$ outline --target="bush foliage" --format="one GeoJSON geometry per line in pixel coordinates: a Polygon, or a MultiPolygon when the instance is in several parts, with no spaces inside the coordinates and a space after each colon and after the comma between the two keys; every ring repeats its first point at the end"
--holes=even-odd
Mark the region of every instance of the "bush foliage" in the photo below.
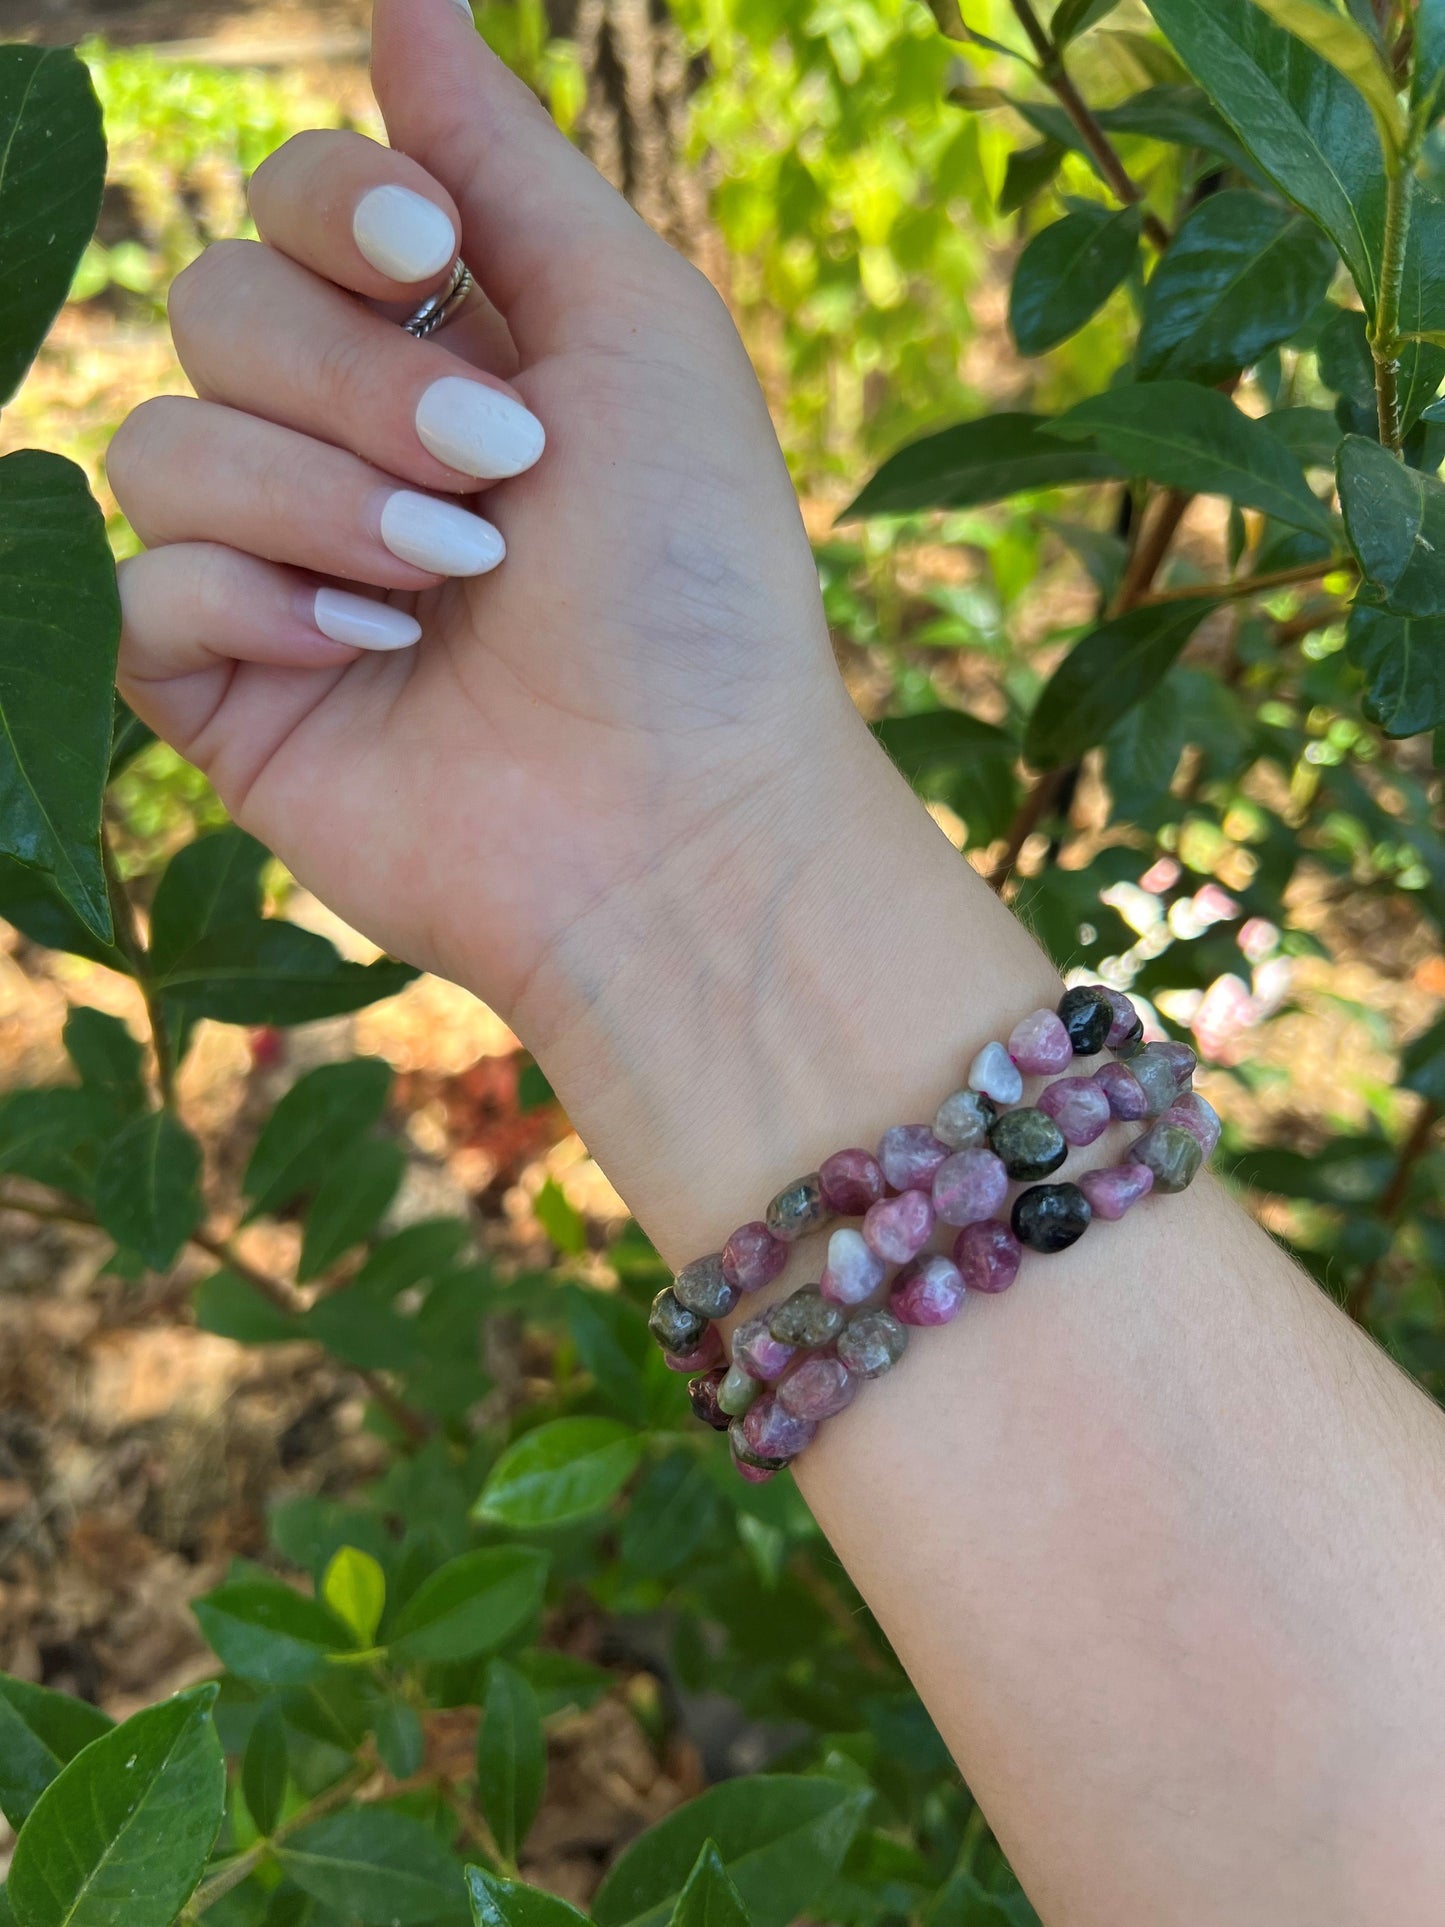
{"type": "MultiPolygon", "coordinates": [[[[950,1],[839,0],[826,31],[793,31],[768,67],[769,9],[686,4],[678,16],[698,47],[719,49],[696,106],[698,140],[734,163],[716,198],[751,302],[789,310],[788,371],[807,419],[830,341],[848,338],[857,375],[897,374],[874,425],[965,406],[952,339],[918,313],[957,314],[980,250],[960,230],[988,181],[1023,231],[1007,312],[1019,355],[1038,358],[1032,407],[978,414],[903,445],[866,484],[819,560],[834,626],[885,665],[891,695],[878,731],[922,794],[947,805],[1056,955],[1195,1016],[1222,983],[1266,1008],[1270,965],[1316,943],[1290,925],[1289,894],[1307,872],[1345,895],[1389,898],[1436,936],[1445,899],[1434,762],[1445,723],[1445,320],[1445,0],[1150,0],[1156,33],[1108,0],[1015,1],[983,36],[950,1]],[[920,530],[979,560],[970,586],[927,588],[928,621],[904,628],[885,557],[920,530]],[[1051,674],[1013,634],[1015,612],[1043,569],[1088,581],[1096,615],[1045,636],[1051,674]],[[937,652],[994,661],[1005,702],[992,722],[950,703],[937,652]],[[1177,541],[1197,497],[1228,504],[1217,567],[1177,541]],[[738,96],[766,83],[785,137],[755,152],[738,96]],[[1068,841],[1081,782],[1107,794],[1108,818],[1089,843],[1068,841]],[[1068,862],[1018,863],[1041,839],[1068,862]]],[[[405,984],[407,965],[348,963],[327,940],[266,911],[261,845],[223,826],[123,878],[107,814],[148,738],[111,694],[119,614],[103,519],[78,468],[27,450],[0,459],[0,912],[27,938],[134,978],[150,1020],[144,1047],[118,1019],[77,1008],[66,1025],[67,1081],[0,1099],[0,1201],[98,1223],[125,1278],[210,1255],[194,1304],[201,1326],[254,1346],[310,1341],[363,1377],[391,1463],[355,1501],[292,1500],[273,1511],[268,1562],[242,1563],[194,1608],[219,1677],[114,1726],[93,1707],[0,1675],[0,1808],[20,1833],[0,1913],[23,1927],[479,1922],[484,1927],[567,1927],[583,1916],[516,1877],[545,1783],[548,1722],[617,1688],[613,1674],[568,1650],[559,1632],[580,1600],[660,1670],[667,1692],[632,1710],[660,1735],[683,1695],[723,1694],[770,1735],[773,1771],[724,1779],[625,1849],[591,1903],[597,1927],[926,1919],[930,1927],[1015,1927],[1034,1918],[907,1681],[789,1486],[739,1487],[646,1338],[660,1262],[634,1228],[609,1251],[614,1290],[579,1281],[580,1226],[559,1193],[543,1205],[560,1264],[544,1276],[501,1277],[452,1219],[385,1229],[404,1154],[380,1129],[391,1073],[375,1058],[328,1064],[298,1079],[259,1129],[241,1184],[246,1222],[285,1214],[305,1227],[294,1277],[258,1273],[202,1206],[199,1147],[175,1105],[175,1079],[199,1020],[284,1027],[359,1009],[405,984]],[[499,1323],[547,1338],[546,1394],[486,1400],[488,1335],[499,1323]],[[464,1771],[428,1745],[433,1715],[472,1708],[476,1755],[464,1771]]],[[[1445,1098],[1445,1023],[1408,1045],[1370,1124],[1302,1149],[1228,1142],[1239,1181],[1290,1200],[1301,1257],[1431,1386],[1445,1382],[1440,1161],[1430,1135],[1445,1098]]],[[[0,48],[0,393],[13,394],[80,268],[82,295],[127,271],[91,245],[105,172],[101,113],[84,64],[64,51],[0,48]]]]}

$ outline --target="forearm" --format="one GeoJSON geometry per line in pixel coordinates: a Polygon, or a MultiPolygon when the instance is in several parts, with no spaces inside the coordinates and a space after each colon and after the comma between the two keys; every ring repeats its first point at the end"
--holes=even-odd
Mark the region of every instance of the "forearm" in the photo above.
{"type": "MultiPolygon", "coordinates": [[[[798,1465],[799,1485],[903,1659],[1032,1895],[1049,1922],[1425,1922],[1445,1879],[1441,1607],[1445,1600],[1445,1427],[1432,1409],[1210,1181],[1153,1201],[1056,1258],[1033,1257],[1005,1297],[973,1299],[953,1326],[917,1335],[904,1363],[826,1427],[798,1465]]],[[[572,934],[521,1014],[581,1132],[672,1264],[713,1249],[780,1186],[841,1144],[872,1144],[887,1124],[928,1119],[979,1045],[1057,994],[1057,977],[1026,932],[959,859],[883,760],[841,720],[826,749],[759,792],[749,820],[732,820],[572,934]]],[[[818,1273],[817,1252],[801,1248],[779,1291],[818,1273]]]]}

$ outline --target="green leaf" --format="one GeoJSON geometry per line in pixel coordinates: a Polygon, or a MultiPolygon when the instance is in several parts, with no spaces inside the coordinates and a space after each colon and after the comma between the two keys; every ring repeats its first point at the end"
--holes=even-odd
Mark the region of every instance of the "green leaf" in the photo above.
{"type": "Polygon", "coordinates": [[[1419,0],[1414,12],[1411,75],[1411,101],[1428,107],[1432,118],[1441,106],[1441,83],[1445,76],[1445,0],[1419,0]]]}
{"type": "MultiPolygon", "coordinates": [[[[1199,148],[1227,162],[1249,178],[1261,178],[1250,157],[1200,88],[1162,82],[1111,107],[1098,110],[1095,116],[1108,133],[1146,137],[1166,144],[1199,148]]],[[[1153,46],[1171,60],[1160,44],[1132,34],[1129,42],[1153,46]]]]}
{"type": "Polygon", "coordinates": [[[194,1316],[199,1329],[246,1344],[286,1343],[306,1339],[307,1333],[301,1323],[264,1297],[255,1287],[232,1271],[223,1268],[204,1279],[193,1294],[194,1316]]]}
{"type": "Polygon", "coordinates": [[[63,1031],[64,1046],[80,1076],[84,1087],[125,1117],[144,1107],[146,1098],[142,1048],[123,1020],[89,1006],[77,1006],[68,1014],[63,1031]]]}
{"type": "Polygon", "coordinates": [[[18,1090],[0,1099],[0,1173],[17,1173],[86,1198],[92,1190],[96,1142],[115,1122],[108,1105],[98,1102],[93,1092],[63,1086],[34,1090],[18,1090]]]}
{"type": "Polygon", "coordinates": [[[1052,140],[1045,140],[1028,147],[1012,151],[1008,158],[998,201],[1000,213],[1014,212],[1027,205],[1049,186],[1059,171],[1066,153],[1065,147],[1052,140]]]}
{"type": "Polygon", "coordinates": [[[1445,1108],[1445,1017],[1408,1043],[1402,1055],[1399,1080],[1403,1088],[1416,1092],[1434,1106],[1445,1108]]]}
{"type": "Polygon", "coordinates": [[[1120,478],[1128,472],[1112,457],[1083,439],[1059,439],[1049,418],[1022,413],[1000,413],[957,425],[911,443],[889,458],[838,520],[878,514],[900,514],[940,508],[962,508],[1000,500],[1023,491],[1120,478]]]}
{"type": "Polygon", "coordinates": [[[1395,1148],[1382,1139],[1338,1136],[1319,1150],[1307,1154],[1272,1146],[1246,1153],[1236,1160],[1230,1176],[1254,1189],[1340,1206],[1355,1206],[1375,1201],[1392,1174],[1396,1160],[1395,1148]]]}
{"type": "Polygon", "coordinates": [[[1161,381],[1117,387],[1077,404],[1055,425],[1061,437],[1082,436],[1101,445],[1128,471],[1180,490],[1224,496],[1244,506],[1257,508],[1288,524],[1328,534],[1332,526],[1327,511],[1312,493],[1299,462],[1261,423],[1245,415],[1229,398],[1215,390],[1184,381],[1161,381]]]}
{"type": "Polygon", "coordinates": [[[1288,447],[1302,466],[1334,469],[1340,434],[1334,415],[1326,409],[1302,406],[1277,409],[1260,418],[1267,429],[1288,447]]]}
{"type": "Polygon", "coordinates": [[[597,1417],[555,1419],[523,1435],[502,1454],[493,1468],[475,1508],[476,1517],[524,1530],[570,1522],[600,1511],[624,1486],[640,1462],[643,1442],[639,1434],[616,1420],[597,1417]]]}
{"type": "Polygon", "coordinates": [[[321,1345],[342,1361],[363,1370],[409,1369],[416,1360],[418,1321],[399,1315],[389,1298],[356,1285],[322,1295],[301,1317],[304,1335],[321,1345]]]}
{"type": "Polygon", "coordinates": [[[387,1637],[387,1646],[401,1658],[430,1661],[468,1659],[497,1649],[533,1619],[540,1610],[548,1565],[546,1554],[528,1547],[495,1547],[467,1553],[449,1562],[429,1577],[404,1605],[387,1637]]]}
{"type": "Polygon", "coordinates": [[[285,1875],[334,1915],[372,1927],[405,1927],[461,1913],[463,1901],[462,1868],[429,1828],[411,1816],[379,1805],[342,1811],[303,1828],[273,1850],[285,1875]]]}
{"type": "Polygon", "coordinates": [[[1289,339],[1310,318],[1328,291],[1336,260],[1333,247],[1309,221],[1261,195],[1245,190],[1229,190],[1206,197],[1181,225],[1147,286],[1138,350],[1140,378],[1187,377],[1212,385],[1253,364],[1263,353],[1289,339]]]}
{"type": "Polygon", "coordinates": [[[0,853],[0,915],[35,944],[89,958],[123,974],[132,974],[130,961],[112,943],[100,941],[63,897],[54,878],[0,853]]]}
{"type": "Polygon", "coordinates": [[[284,1720],[279,1708],[274,1704],[264,1709],[256,1721],[246,1745],[242,1764],[241,1783],[247,1809],[259,1834],[269,1836],[274,1830],[282,1812],[288,1780],[288,1745],[284,1720]]]}
{"type": "Polygon", "coordinates": [[[1068,765],[1103,738],[1125,714],[1155,688],[1216,602],[1203,596],[1141,607],[1110,620],[1084,636],[1065,657],[1038,698],[1025,735],[1024,755],[1038,770],[1068,765]]]}
{"type": "Polygon", "coordinates": [[[1008,319],[1020,354],[1040,356],[1078,331],[1099,309],[1130,272],[1137,259],[1142,216],[1138,205],[1111,212],[1102,205],[1077,208],[1033,237],[1024,250],[1014,271],[1008,319]]]}
{"type": "Polygon", "coordinates": [[[356,1276],[356,1286],[381,1294],[394,1296],[409,1287],[432,1281],[449,1271],[470,1237],[466,1221],[453,1217],[420,1221],[388,1236],[374,1247],[356,1276]]]}
{"type": "Polygon", "coordinates": [[[224,1761],[211,1717],[217,1686],[207,1683],[140,1712],[81,1751],[39,1797],[17,1843],[8,1876],[8,1896],[20,1927],[169,1927],[200,1879],[222,1818],[226,1785],[224,1761]]]}
{"type": "Polygon", "coordinates": [[[680,1451],[652,1464],[631,1495],[618,1546],[623,1563],[635,1571],[661,1577],[680,1568],[717,1528],[721,1507],[715,1484],[703,1463],[692,1452],[680,1451]]]}
{"type": "Polygon", "coordinates": [[[425,1757],[426,1737],[419,1714],[410,1703],[396,1698],[386,1698],[376,1705],[373,1722],[378,1753],[392,1776],[399,1780],[408,1779],[420,1770],[425,1757]]]}
{"type": "Polygon", "coordinates": [[[750,1927],[748,1913],[725,1867],[715,1842],[709,1839],[704,1844],[681,1892],[671,1918],[670,1927],[750,1927]]]}
{"type": "Polygon", "coordinates": [[[944,801],[965,820],[972,844],[983,844],[1007,827],[1017,800],[1016,766],[1020,749],[1014,738],[1006,731],[962,711],[939,708],[904,717],[885,718],[872,727],[876,738],[920,796],[944,801]]]}
{"type": "Polygon", "coordinates": [[[1445,617],[1425,618],[1399,615],[1356,602],[1346,629],[1346,653],[1366,679],[1361,705],[1367,718],[1390,737],[1403,738],[1433,729],[1445,720],[1445,617]]]}
{"type": "Polygon", "coordinates": [[[104,1150],[95,1179],[95,1212],[102,1226],[123,1247],[137,1252],[152,1269],[164,1270],[172,1264],[201,1217],[199,1145],[170,1110],[146,1112],[123,1129],[104,1150]]]}
{"type": "Polygon", "coordinates": [[[350,1249],[368,1237],[385,1214],[400,1187],[407,1166],[404,1149],[395,1141],[364,1139],[349,1149],[345,1159],[323,1175],[309,1210],[297,1276],[302,1282],[324,1274],[350,1249]]]}
{"type": "Polygon", "coordinates": [[[585,1711],[617,1684],[615,1677],[603,1668],[551,1648],[533,1648],[518,1654],[514,1663],[536,1692],[544,1719],[555,1713],[572,1710],[585,1711]]]}
{"type": "Polygon", "coordinates": [[[1060,0],[1050,22],[1050,35],[1056,47],[1061,49],[1115,9],[1120,0],[1060,0]]]}
{"type": "Polygon", "coordinates": [[[213,933],[195,944],[162,981],[162,990],[188,1020],[204,1017],[232,1024],[292,1026],[350,1012],[395,994],[419,974],[413,967],[385,957],[365,965],[343,961],[328,940],[281,919],[271,918],[213,933]]]}
{"type": "Polygon", "coordinates": [[[479,1804],[503,1860],[514,1865],[542,1802],[547,1770],[546,1743],[537,1698],[526,1678],[499,1659],[489,1667],[477,1753],[477,1787],[479,1804]]]}
{"type": "Polygon", "coordinates": [[[1397,154],[1406,136],[1405,120],[1391,76],[1386,72],[1374,41],[1353,21],[1322,0],[1255,0],[1255,4],[1349,80],[1365,101],[1374,118],[1384,151],[1397,154]]]}
{"type": "Polygon", "coordinates": [[[325,1673],[330,1656],[354,1650],[349,1631],[324,1604],[273,1580],[248,1579],[226,1584],[193,1602],[193,1609],[207,1642],[235,1676],[264,1685],[300,1685],[325,1673]]]}
{"type": "Polygon", "coordinates": [[[465,1869],[474,1927],[587,1927],[587,1917],[559,1897],[476,1866],[465,1869]]]}
{"type": "Polygon", "coordinates": [[[664,1819],[628,1847],[604,1879],[593,1901],[593,1916],[599,1927],[665,1927],[705,1843],[711,1839],[754,1927],[783,1927],[802,1915],[840,1865],[871,1795],[823,1778],[761,1775],[722,1782],[664,1819]]]}
{"type": "Polygon", "coordinates": [[[533,1202],[533,1213],[555,1247],[564,1254],[579,1255],[587,1249],[586,1220],[567,1198],[555,1179],[548,1176],[533,1202]]]}
{"type": "Polygon", "coordinates": [[[315,1188],[382,1114],[392,1081],[391,1068],[380,1058],[360,1057],[321,1066],[301,1077],[281,1099],[259,1135],[247,1166],[242,1186],[252,1202],[248,1218],[283,1208],[302,1192],[315,1188]]]}
{"type": "Polygon", "coordinates": [[[184,962],[195,946],[214,933],[260,920],[261,871],[269,856],[262,844],[239,829],[230,827],[201,837],[183,846],[171,859],[158,884],[151,911],[150,958],[152,969],[162,977],[184,962]]]}
{"type": "MultiPolygon", "coordinates": [[[[100,850],[101,801],[110,751],[113,688],[120,620],[115,574],[102,516],[79,467],[53,454],[28,449],[0,459],[0,851],[53,877],[56,889],[96,938],[109,945],[113,928],[100,850]]],[[[9,262],[1,286],[9,286],[9,262]]]]}
{"type": "Polygon", "coordinates": [[[1338,488],[1346,532],[1365,578],[1381,592],[1393,613],[1422,616],[1445,615],[1445,484],[1406,466],[1378,443],[1352,434],[1341,442],[1337,458],[1338,488]]]}
{"type": "Polygon", "coordinates": [[[96,227],[105,177],[106,153],[100,108],[86,67],[70,48],[0,45],[0,257],[6,268],[0,283],[0,406],[12,397],[66,298],[77,265],[96,227]]]}
{"type": "Polygon", "coordinates": [[[1105,776],[1113,801],[1115,819],[1139,823],[1166,799],[1187,739],[1188,724],[1177,686],[1167,672],[1151,692],[1130,708],[1105,737],[1105,776]]]}
{"type": "Polygon", "coordinates": [[[47,1785],[89,1743],[112,1729],[113,1722],[97,1708],[63,1694],[0,1674],[0,1809],[17,1832],[47,1785]]]}
{"type": "Polygon", "coordinates": [[[372,1645],[381,1620],[386,1598],[386,1577],[379,1562],[367,1551],[349,1545],[338,1548],[327,1566],[320,1589],[322,1600],[332,1613],[350,1629],[360,1647],[368,1648],[372,1645]]]}

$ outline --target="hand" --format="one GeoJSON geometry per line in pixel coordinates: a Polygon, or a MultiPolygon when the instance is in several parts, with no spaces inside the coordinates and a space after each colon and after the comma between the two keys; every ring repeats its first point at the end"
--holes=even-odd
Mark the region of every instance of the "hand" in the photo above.
{"type": "Polygon", "coordinates": [[[654,236],[554,127],[529,91],[490,53],[454,0],[377,0],[372,73],[393,150],[340,131],[299,135],[266,162],[251,184],[261,242],[215,245],[176,280],[170,307],[178,353],[200,399],[153,399],[123,424],[109,452],[111,483],[148,551],[123,567],[122,692],[138,713],[210,776],[227,807],[325,901],[394,954],[467,983],[509,1016],[561,934],[661,869],[698,861],[693,839],[741,836],[796,761],[796,744],[853,718],[831,662],[809,545],[756,381],[721,300],[702,277],[654,236]],[[483,292],[431,342],[414,341],[395,322],[441,281],[459,246],[483,292]]]}

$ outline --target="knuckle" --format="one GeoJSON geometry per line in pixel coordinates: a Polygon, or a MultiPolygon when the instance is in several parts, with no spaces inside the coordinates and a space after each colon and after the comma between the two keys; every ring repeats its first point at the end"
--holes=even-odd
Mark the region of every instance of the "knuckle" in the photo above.
{"type": "Polygon", "coordinates": [[[314,157],[334,140],[325,130],[307,129],[294,134],[265,157],[253,173],[248,184],[248,201],[254,213],[257,198],[263,201],[279,191],[284,192],[288,177],[303,171],[309,174],[314,157]]]}
{"type": "Polygon", "coordinates": [[[106,471],[111,487],[122,507],[134,497],[137,479],[153,463],[160,445],[169,435],[176,408],[184,405],[179,397],[155,397],[140,403],[122,422],[111,439],[106,454],[106,471]]]}
{"type": "Polygon", "coordinates": [[[315,341],[307,347],[307,382],[323,412],[333,412],[339,417],[348,418],[354,413],[359,397],[376,385],[375,349],[372,342],[359,333],[343,330],[315,341]]]}
{"type": "Polygon", "coordinates": [[[171,282],[168,298],[168,316],[173,336],[178,345],[205,329],[209,319],[226,300],[239,279],[253,269],[258,244],[244,240],[229,239],[212,243],[171,282]]]}

